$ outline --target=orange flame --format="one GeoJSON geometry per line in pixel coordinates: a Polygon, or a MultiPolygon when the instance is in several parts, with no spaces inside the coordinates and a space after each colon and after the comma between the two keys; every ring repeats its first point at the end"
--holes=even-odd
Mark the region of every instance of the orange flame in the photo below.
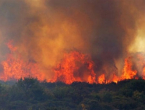
{"type": "Polygon", "coordinates": [[[123,73],[121,77],[123,79],[131,79],[135,78],[136,74],[137,76],[137,71],[135,70],[134,72],[132,69],[132,64],[133,63],[129,62],[129,58],[126,58],[125,61],[125,65],[123,71],[123,73]]]}
{"type": "Polygon", "coordinates": [[[145,67],[143,67],[143,69],[142,76],[145,81],[145,67]]]}
{"type": "Polygon", "coordinates": [[[10,53],[7,57],[6,61],[4,61],[1,63],[3,66],[3,74],[1,74],[0,79],[5,81],[13,79],[18,79],[31,76],[35,78],[37,77],[39,81],[40,80],[44,80],[45,76],[42,74],[41,73],[39,69],[37,64],[34,62],[30,61],[24,62],[19,54],[15,54],[17,53],[17,48],[12,45],[10,41],[8,44],[7,43],[9,50],[10,48],[10,53]]]}
{"type": "Polygon", "coordinates": [[[55,74],[53,79],[52,82],[58,81],[62,81],[68,84],[70,84],[75,81],[84,82],[95,83],[95,74],[93,68],[93,62],[91,61],[89,56],[88,55],[80,54],[81,53],[74,51],[76,52],[72,52],[64,55],[64,58],[62,62],[58,65],[57,66],[55,70],[54,69],[55,74]]]}
{"type": "Polygon", "coordinates": [[[94,67],[95,67],[95,63],[92,61],[90,56],[86,54],[83,54],[79,52],[75,51],[69,53],[65,53],[64,56],[64,57],[58,65],[53,69],[54,73],[53,77],[49,79],[46,77],[46,73],[43,73],[39,67],[38,63],[32,60],[26,61],[23,60],[21,56],[18,52],[16,47],[13,46],[11,42],[10,41],[7,45],[10,50],[10,54],[8,54],[7,59],[0,64],[3,66],[3,73],[1,73],[0,78],[0,80],[4,80],[4,81],[16,79],[17,80],[21,78],[28,77],[30,76],[36,78],[41,81],[45,80],[49,82],[54,82],[61,81],[67,84],[70,84],[74,82],[87,82],[91,84],[94,83],[101,83],[99,84],[115,82],[116,83],[119,81],[127,79],[134,79],[132,78],[138,79],[140,75],[142,78],[145,79],[145,61],[143,60],[145,57],[142,55],[137,55],[138,60],[139,59],[137,67],[142,67],[142,70],[139,68],[141,72],[139,76],[139,74],[138,74],[137,70],[133,70],[133,64],[132,57],[129,57],[125,59],[125,62],[123,70],[121,75],[119,76],[113,73],[113,76],[109,78],[106,79],[106,75],[104,73],[97,75],[97,72],[95,72],[94,67]]]}
{"type": "Polygon", "coordinates": [[[105,83],[105,75],[103,74],[99,76],[98,79],[98,83],[102,84],[105,83]]]}
{"type": "Polygon", "coordinates": [[[113,77],[112,81],[109,82],[115,82],[116,83],[121,80],[120,79],[120,78],[114,74],[113,77]]]}

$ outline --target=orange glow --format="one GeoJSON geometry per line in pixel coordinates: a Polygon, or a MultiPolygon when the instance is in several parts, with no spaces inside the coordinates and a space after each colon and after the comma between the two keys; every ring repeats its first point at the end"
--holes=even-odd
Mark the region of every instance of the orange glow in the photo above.
{"type": "Polygon", "coordinates": [[[142,76],[145,81],[145,66],[143,69],[142,76]]]}
{"type": "Polygon", "coordinates": [[[35,63],[37,62],[30,61],[26,61],[28,62],[23,61],[21,57],[17,52],[17,48],[12,45],[10,41],[7,45],[10,50],[10,54],[8,54],[6,61],[4,61],[1,63],[3,67],[3,74],[1,74],[0,79],[5,81],[10,80],[18,79],[26,77],[30,77],[39,78],[37,79],[41,81],[44,80],[45,77],[40,71],[37,64],[35,63]]]}
{"type": "Polygon", "coordinates": [[[120,78],[118,76],[114,75],[113,76],[112,82],[118,83],[116,82],[120,81],[120,78]]]}
{"type": "Polygon", "coordinates": [[[98,83],[102,84],[105,83],[105,75],[103,74],[99,76],[98,79],[98,83]]]}
{"type": "Polygon", "coordinates": [[[124,66],[123,70],[121,75],[117,75],[116,73],[111,73],[113,74],[112,77],[108,78],[105,73],[98,73],[101,75],[97,75],[97,73],[94,68],[97,67],[89,55],[81,53],[77,51],[72,51],[64,54],[63,58],[62,59],[52,70],[53,70],[52,77],[48,78],[47,73],[42,72],[40,66],[37,62],[32,59],[28,61],[23,60],[23,59],[20,54],[17,50],[17,47],[13,46],[11,41],[7,45],[10,51],[10,52],[7,56],[7,57],[5,61],[1,62],[1,64],[3,68],[3,72],[0,73],[0,80],[6,81],[9,80],[17,80],[21,78],[28,77],[32,77],[36,78],[40,81],[46,80],[48,82],[55,82],[59,81],[63,82],[67,84],[70,84],[74,82],[87,82],[91,84],[94,83],[101,83],[99,84],[115,82],[116,83],[119,81],[127,79],[138,79],[139,77],[143,77],[141,78],[145,79],[145,60],[144,62],[145,56],[142,54],[135,54],[134,57],[128,57],[125,59],[124,66]],[[133,66],[136,67],[136,71],[135,68],[133,71],[133,66]],[[138,72],[139,70],[139,74],[138,72]]]}
{"type": "Polygon", "coordinates": [[[95,74],[93,68],[93,63],[88,55],[83,54],[79,54],[81,53],[74,51],[76,52],[72,52],[64,55],[64,58],[60,64],[58,65],[57,66],[54,70],[55,74],[53,80],[52,78],[52,82],[59,81],[65,82],[66,84],[70,84],[75,81],[80,82],[84,82],[95,83],[95,74]]]}
{"type": "Polygon", "coordinates": [[[129,58],[126,58],[125,61],[125,65],[123,71],[123,73],[121,77],[123,80],[126,79],[131,79],[135,78],[136,74],[137,76],[137,71],[135,70],[134,72],[132,69],[132,64],[129,60],[129,58]]]}

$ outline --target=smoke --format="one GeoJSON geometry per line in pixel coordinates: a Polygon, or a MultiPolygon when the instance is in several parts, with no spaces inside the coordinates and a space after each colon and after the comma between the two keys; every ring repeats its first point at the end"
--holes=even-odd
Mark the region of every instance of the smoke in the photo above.
{"type": "Polygon", "coordinates": [[[144,49],[145,47],[142,47],[145,40],[141,41],[144,36],[143,30],[145,29],[145,22],[144,10],[145,4],[144,0],[84,0],[1,0],[0,3],[0,60],[4,60],[4,56],[9,52],[5,44],[12,39],[14,44],[18,47],[18,51],[22,54],[25,60],[33,60],[38,63],[42,70],[48,73],[52,70],[49,69],[58,63],[61,59],[64,52],[68,52],[72,50],[77,50],[84,53],[90,54],[92,58],[96,65],[95,70],[97,73],[102,72],[106,74],[109,78],[111,72],[120,73],[121,69],[123,65],[123,59],[131,52],[139,51],[144,49]],[[140,45],[137,43],[140,42],[140,45]]]}

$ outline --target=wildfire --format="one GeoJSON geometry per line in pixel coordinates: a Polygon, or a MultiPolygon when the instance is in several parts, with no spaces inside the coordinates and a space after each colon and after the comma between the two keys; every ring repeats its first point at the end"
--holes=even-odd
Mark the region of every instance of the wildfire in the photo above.
{"type": "Polygon", "coordinates": [[[143,69],[142,76],[144,80],[145,78],[145,66],[143,69]]]}
{"type": "Polygon", "coordinates": [[[7,55],[7,59],[0,64],[3,66],[3,73],[1,73],[0,78],[0,79],[5,81],[9,80],[13,80],[22,78],[27,77],[31,77],[29,76],[36,78],[41,81],[44,80],[45,76],[43,75],[39,69],[37,64],[35,62],[31,61],[24,61],[19,53],[17,53],[17,48],[12,45],[11,42],[7,43],[7,45],[10,50],[10,54],[7,55]]]}
{"type": "Polygon", "coordinates": [[[125,65],[123,71],[123,75],[120,77],[123,79],[131,79],[135,77],[137,73],[136,69],[134,72],[132,69],[132,64],[133,63],[129,62],[129,58],[126,58],[125,61],[125,65]]]}
{"type": "Polygon", "coordinates": [[[64,59],[62,61],[56,68],[54,71],[55,72],[54,79],[53,77],[52,82],[58,81],[62,81],[68,84],[70,84],[75,81],[84,82],[94,83],[96,82],[95,80],[96,74],[94,72],[93,67],[93,63],[88,55],[83,54],[79,54],[81,53],[74,51],[76,52],[72,52],[64,55],[64,59]]]}
{"type": "Polygon", "coordinates": [[[94,62],[92,61],[91,56],[81,53],[77,51],[72,51],[64,54],[63,58],[60,62],[56,67],[53,67],[54,74],[52,78],[47,79],[46,74],[42,72],[37,62],[33,61],[34,60],[24,61],[22,58],[20,54],[17,50],[17,47],[13,46],[11,42],[10,41],[7,45],[10,50],[10,52],[7,56],[7,59],[1,63],[2,67],[3,67],[3,71],[0,76],[0,80],[5,80],[3,81],[12,80],[17,80],[21,78],[28,77],[30,76],[36,78],[41,81],[45,80],[49,82],[55,82],[59,81],[63,82],[67,84],[70,84],[74,82],[87,82],[91,84],[94,83],[100,83],[100,84],[113,82],[117,83],[119,81],[127,79],[131,79],[135,78],[136,79],[140,77],[143,77],[141,78],[145,79],[145,62],[143,59],[145,58],[142,54],[138,54],[134,56],[137,57],[137,59],[133,60],[133,58],[131,57],[126,58],[125,61],[123,70],[121,75],[119,76],[113,73],[113,77],[109,79],[106,79],[106,75],[103,73],[99,75],[97,75],[97,73],[94,68],[95,67],[96,67],[94,62]],[[133,61],[136,62],[137,60],[138,65],[136,65],[136,69],[137,70],[133,69],[134,64],[133,61]],[[142,69],[138,69],[141,65],[142,69]],[[138,71],[141,71],[139,75],[138,71]]]}
{"type": "Polygon", "coordinates": [[[101,83],[105,83],[105,75],[103,74],[99,76],[98,79],[98,83],[103,84],[101,83]]]}

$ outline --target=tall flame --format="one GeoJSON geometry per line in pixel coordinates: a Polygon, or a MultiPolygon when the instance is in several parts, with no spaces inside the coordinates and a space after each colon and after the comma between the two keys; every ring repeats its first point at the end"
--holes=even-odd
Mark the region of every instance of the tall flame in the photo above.
{"type": "Polygon", "coordinates": [[[132,79],[136,76],[137,72],[136,69],[134,72],[132,69],[132,64],[133,63],[129,62],[129,58],[126,58],[125,61],[125,65],[123,71],[123,73],[121,77],[123,79],[132,79]]]}
{"type": "Polygon", "coordinates": [[[0,76],[0,79],[5,81],[9,80],[13,80],[22,78],[31,76],[35,78],[39,78],[37,79],[41,81],[44,80],[45,77],[41,72],[37,64],[38,63],[36,63],[33,61],[24,61],[21,56],[21,55],[17,53],[17,48],[13,46],[11,42],[10,42],[8,43],[7,44],[7,45],[10,50],[10,54],[8,54],[7,59],[1,63],[3,67],[3,72],[0,76]]]}
{"type": "Polygon", "coordinates": [[[93,63],[88,55],[82,54],[78,52],[74,51],[76,52],[72,52],[64,55],[64,59],[62,61],[59,65],[57,65],[56,69],[53,71],[55,72],[54,79],[52,80],[53,82],[58,81],[62,81],[68,84],[69,84],[75,81],[84,82],[95,83],[95,76],[96,78],[93,68],[93,63]]]}
{"type": "Polygon", "coordinates": [[[53,67],[53,77],[46,77],[46,73],[42,72],[40,67],[38,63],[32,60],[27,61],[23,60],[23,59],[21,55],[17,50],[17,47],[13,46],[11,41],[7,45],[10,51],[11,52],[7,55],[7,59],[1,63],[2,67],[3,67],[3,71],[0,75],[0,80],[5,80],[3,81],[12,80],[17,80],[21,78],[27,77],[31,77],[29,76],[36,78],[41,81],[45,80],[48,82],[54,82],[61,81],[67,84],[70,84],[77,81],[78,82],[87,82],[91,84],[94,83],[98,83],[102,84],[105,83],[116,82],[127,79],[130,79],[142,77],[144,80],[145,78],[145,62],[143,59],[145,58],[142,54],[138,54],[134,56],[135,58],[136,57],[139,59],[134,58],[135,59],[134,61],[132,57],[128,57],[125,59],[124,66],[124,67],[122,71],[122,74],[119,76],[113,73],[113,77],[108,79],[106,79],[106,75],[104,73],[98,74],[97,70],[96,72],[95,69],[95,63],[94,63],[89,55],[81,53],[77,51],[72,51],[68,53],[65,53],[63,58],[58,65],[55,66],[57,67],[53,67]],[[133,69],[134,64],[133,62],[137,61],[138,65],[137,64],[136,69],[137,70],[133,69]],[[141,65],[142,69],[138,69],[141,65]],[[137,72],[140,71],[142,72],[137,72]]]}

